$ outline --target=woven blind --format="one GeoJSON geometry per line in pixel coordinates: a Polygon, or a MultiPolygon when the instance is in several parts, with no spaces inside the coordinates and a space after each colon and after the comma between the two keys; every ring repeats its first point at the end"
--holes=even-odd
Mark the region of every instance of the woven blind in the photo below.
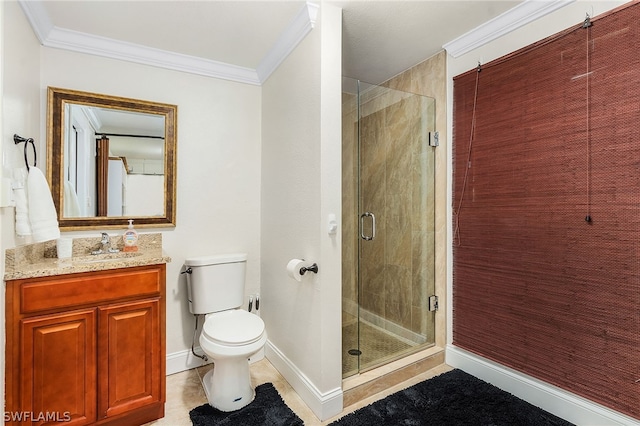
{"type": "Polygon", "coordinates": [[[640,4],[635,3],[592,20],[592,27],[582,28],[579,16],[575,27],[514,53],[454,78],[454,179],[453,338],[456,345],[631,416],[640,420],[640,4]]]}

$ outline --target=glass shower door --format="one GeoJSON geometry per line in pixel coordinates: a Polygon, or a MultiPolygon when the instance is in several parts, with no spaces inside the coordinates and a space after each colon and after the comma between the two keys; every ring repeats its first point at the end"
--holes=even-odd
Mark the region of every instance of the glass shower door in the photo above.
{"type": "MultiPolygon", "coordinates": [[[[342,191],[352,189],[354,200],[343,199],[344,216],[351,215],[351,224],[345,232],[355,231],[353,235],[343,237],[344,267],[353,283],[346,293],[343,279],[343,293],[347,312],[343,313],[343,377],[371,369],[427,347],[435,342],[435,313],[429,310],[429,297],[434,294],[434,190],[435,148],[429,145],[434,136],[435,99],[373,85],[356,82],[353,110],[348,114],[343,110],[344,127],[355,132],[351,154],[342,158],[353,163],[345,165],[345,169],[351,167],[353,175],[352,187],[346,180],[342,191]],[[348,264],[351,253],[352,265],[348,264]]],[[[344,149],[348,151],[349,134],[343,133],[344,149]]]]}

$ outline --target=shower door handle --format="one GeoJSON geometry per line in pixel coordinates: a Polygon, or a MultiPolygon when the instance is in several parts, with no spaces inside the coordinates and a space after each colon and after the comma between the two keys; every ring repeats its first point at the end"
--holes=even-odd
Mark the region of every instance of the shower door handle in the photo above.
{"type": "Polygon", "coordinates": [[[376,226],[375,215],[371,212],[366,212],[360,215],[360,237],[364,240],[369,241],[375,239],[376,226]],[[364,221],[366,217],[371,217],[371,235],[365,235],[364,230],[364,221]]]}

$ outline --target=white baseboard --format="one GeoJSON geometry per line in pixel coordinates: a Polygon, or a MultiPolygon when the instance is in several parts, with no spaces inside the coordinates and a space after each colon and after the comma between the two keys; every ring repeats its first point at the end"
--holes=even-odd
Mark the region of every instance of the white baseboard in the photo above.
{"type": "Polygon", "coordinates": [[[342,412],[343,406],[343,395],[342,388],[337,388],[329,392],[325,393],[320,392],[314,384],[276,347],[268,341],[265,347],[265,356],[269,361],[282,375],[306,404],[307,404],[316,416],[322,421],[332,417],[342,412]]]}
{"type": "Polygon", "coordinates": [[[448,345],[446,349],[446,363],[451,366],[457,368],[496,386],[528,402],[579,426],[640,426],[640,421],[593,402],[562,389],[509,368],[452,345],[448,345]]]}
{"type": "MultiPolygon", "coordinates": [[[[170,375],[211,363],[211,360],[206,361],[193,355],[190,349],[177,352],[166,355],[166,375],[170,375]]],[[[256,362],[264,358],[265,351],[262,348],[259,352],[252,356],[249,360],[250,363],[256,362]]],[[[200,354],[204,353],[200,347],[195,347],[196,353],[200,354]]]]}
{"type": "MultiPolygon", "coordinates": [[[[209,363],[212,361],[205,361],[193,355],[190,350],[183,350],[185,351],[176,352],[166,355],[166,375],[170,375],[198,367],[209,363]]],[[[197,353],[202,354],[202,352],[198,347],[197,353]]]]}

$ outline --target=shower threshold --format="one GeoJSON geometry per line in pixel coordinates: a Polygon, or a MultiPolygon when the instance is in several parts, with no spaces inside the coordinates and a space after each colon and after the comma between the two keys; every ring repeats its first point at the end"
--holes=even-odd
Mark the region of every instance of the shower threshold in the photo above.
{"type": "Polygon", "coordinates": [[[445,351],[443,347],[433,345],[427,348],[420,347],[418,351],[405,355],[398,359],[392,360],[386,364],[364,371],[343,379],[342,383],[343,395],[343,406],[346,407],[384,390],[392,387],[413,377],[445,364],[445,351]]]}

